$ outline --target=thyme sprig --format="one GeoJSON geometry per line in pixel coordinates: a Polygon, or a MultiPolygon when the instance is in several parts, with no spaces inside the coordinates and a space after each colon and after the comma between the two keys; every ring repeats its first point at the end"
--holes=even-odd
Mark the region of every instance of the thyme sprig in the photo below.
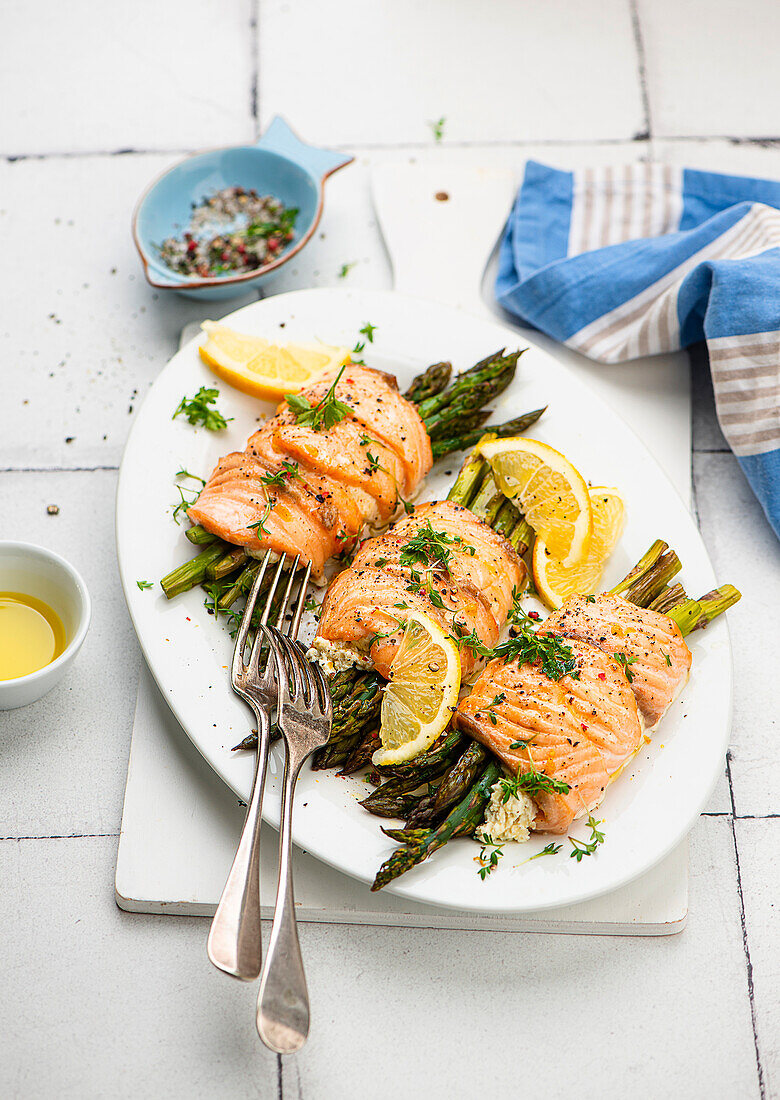
{"type": "Polygon", "coordinates": [[[172,514],[175,522],[180,525],[179,517],[182,512],[187,510],[190,506],[196,502],[200,494],[202,488],[206,483],[204,479],[182,468],[174,475],[176,479],[182,478],[186,480],[191,480],[200,482],[201,488],[197,489],[189,486],[183,486],[177,483],[175,485],[180,497],[180,501],[174,506],[172,514]],[[191,497],[186,496],[188,493],[193,494],[191,497]]]}
{"type": "Polygon", "coordinates": [[[538,635],[533,627],[532,621],[525,612],[518,608],[514,609],[517,634],[500,643],[493,652],[493,656],[500,658],[506,663],[517,658],[521,663],[540,664],[542,672],[551,680],[560,680],[562,676],[568,675],[573,679],[579,679],[579,673],[576,668],[576,659],[572,650],[555,635],[538,635]]]}
{"type": "Polygon", "coordinates": [[[282,487],[288,478],[302,480],[299,470],[298,463],[287,460],[283,460],[280,469],[274,473],[270,473],[260,477],[260,481],[267,486],[271,486],[282,487]]]}
{"type": "Polygon", "coordinates": [[[499,861],[503,856],[503,845],[495,843],[489,835],[482,833],[481,838],[483,844],[478,857],[479,866],[478,871],[479,876],[483,880],[497,868],[499,861]]]}
{"type": "Polygon", "coordinates": [[[590,813],[587,818],[587,824],[591,831],[591,837],[590,842],[584,842],[570,836],[569,840],[573,847],[570,857],[575,858],[577,862],[581,862],[582,858],[594,854],[598,846],[604,842],[605,834],[598,830],[598,826],[604,821],[597,821],[590,813]]]}

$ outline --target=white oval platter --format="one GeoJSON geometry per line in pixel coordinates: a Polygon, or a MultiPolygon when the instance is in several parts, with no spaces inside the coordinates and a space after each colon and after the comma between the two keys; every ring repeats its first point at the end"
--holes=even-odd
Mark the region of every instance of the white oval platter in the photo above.
{"type": "MultiPolygon", "coordinates": [[[[274,409],[218,383],[199,358],[196,339],[180,350],[161,372],[140,409],[126,446],[118,487],[116,536],[121,577],[132,620],[149,667],[180,724],[215,771],[245,801],[249,794],[253,764],[250,754],[230,752],[254,724],[249,712],[231,690],[228,675],[232,644],[226,630],[207,613],[200,588],[168,603],[159,588],[139,590],[137,580],[157,580],[194,552],[170,514],[177,497],[173,476],[182,467],[206,477],[222,454],[242,448],[257,423],[274,409]],[[191,395],[201,386],[219,385],[219,408],[232,419],[225,431],[213,433],[171,417],[183,395],[191,395]]],[[[720,620],[691,638],[694,661],[691,679],[648,745],[609,790],[598,814],[607,838],[595,855],[576,862],[565,839],[558,855],[528,862],[551,838],[540,836],[523,845],[507,844],[498,869],[482,881],[475,860],[478,850],[473,840],[456,840],[387,888],[417,902],[485,912],[528,912],[575,903],[616,889],[647,871],[683,839],[703,809],[722,770],[731,719],[731,663],[727,624],[720,620]]],[[[713,571],[693,518],[656,461],[625,423],[569,369],[532,344],[521,358],[516,380],[495,404],[500,421],[547,403],[549,410],[529,434],[563,450],[593,484],[616,485],[627,502],[625,533],[604,577],[604,588],[621,577],[657,536],[666,540],[681,557],[686,590],[699,595],[715,585],[713,571]]],[[[461,370],[501,347],[526,346],[528,342],[510,330],[446,306],[393,293],[343,290],[306,290],[272,297],[245,307],[223,320],[238,330],[276,340],[321,341],[352,347],[366,321],[376,326],[374,341],[363,354],[368,363],[397,374],[402,389],[426,364],[448,358],[461,370]]],[[[297,789],[294,842],[332,866],[368,883],[395,845],[379,831],[382,823],[357,804],[368,788],[361,780],[305,768],[297,789]]],[[[430,474],[420,499],[444,497],[463,456],[445,458],[430,474]]],[[[281,749],[271,752],[264,816],[278,826],[281,749]]],[[[582,822],[573,835],[587,838],[582,822]]]]}

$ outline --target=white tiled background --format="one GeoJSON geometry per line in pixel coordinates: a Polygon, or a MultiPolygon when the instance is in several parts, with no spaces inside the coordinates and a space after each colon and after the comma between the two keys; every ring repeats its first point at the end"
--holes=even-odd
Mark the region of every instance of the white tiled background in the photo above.
{"type": "Polygon", "coordinates": [[[0,716],[0,904],[1,924],[0,1095],[13,1098],[90,1097],[438,1098],[501,1094],[713,1098],[780,1097],[779,796],[776,664],[779,547],[716,426],[705,364],[694,363],[694,479],[699,520],[719,576],[737,583],[746,598],[730,615],[736,669],[735,733],[726,777],[692,837],[691,918],[682,936],[659,940],[618,940],[308,925],[301,930],[316,1020],[308,1047],[284,1064],[256,1042],[252,1025],[253,990],[227,983],[206,963],[202,920],[128,916],[113,906],[112,879],[139,654],[119,591],[113,548],[113,493],[122,446],[139,401],[175,348],[182,325],[214,308],[152,293],[143,280],[128,232],[130,208],[146,182],[183,151],[251,139],[279,111],[310,140],[351,149],[358,161],[329,183],[323,234],[278,280],[275,289],[337,284],[341,263],[358,261],[347,278],[355,286],[390,286],[391,275],[368,197],[368,167],[378,159],[410,155],[522,166],[529,154],[563,166],[653,155],[678,164],[780,176],[780,9],[774,0],[579,0],[425,0],[224,0],[119,0],[112,4],[7,0],[0,14],[0,229],[4,260],[0,301],[0,512],[3,534],[55,546],[82,569],[95,599],[95,619],[81,658],[70,679],[38,706],[0,716]],[[429,120],[446,118],[444,143],[433,146],[429,120]]]}

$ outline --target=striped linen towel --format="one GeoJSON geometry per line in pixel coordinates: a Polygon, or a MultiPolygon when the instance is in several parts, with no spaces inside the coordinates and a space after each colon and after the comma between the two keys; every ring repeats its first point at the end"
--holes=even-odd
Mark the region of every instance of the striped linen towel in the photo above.
{"type": "Polygon", "coordinates": [[[516,317],[599,362],[612,363],[679,349],[703,339],[707,341],[719,423],[776,533],[780,536],[780,183],[684,169],[652,163],[564,172],[530,160],[502,240],[496,290],[499,303],[516,317]]]}

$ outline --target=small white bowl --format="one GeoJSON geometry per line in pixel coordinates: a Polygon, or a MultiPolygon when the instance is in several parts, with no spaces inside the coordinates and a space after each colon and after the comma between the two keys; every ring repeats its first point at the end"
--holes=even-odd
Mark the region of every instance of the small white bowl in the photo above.
{"type": "Polygon", "coordinates": [[[64,558],[52,551],[29,543],[10,541],[0,541],[0,591],[20,592],[37,598],[48,604],[61,619],[68,641],[65,649],[53,662],[36,671],[21,677],[0,681],[0,710],[14,709],[39,700],[55,686],[70,668],[85,638],[91,617],[91,602],[85,583],[77,571],[64,558]]]}

